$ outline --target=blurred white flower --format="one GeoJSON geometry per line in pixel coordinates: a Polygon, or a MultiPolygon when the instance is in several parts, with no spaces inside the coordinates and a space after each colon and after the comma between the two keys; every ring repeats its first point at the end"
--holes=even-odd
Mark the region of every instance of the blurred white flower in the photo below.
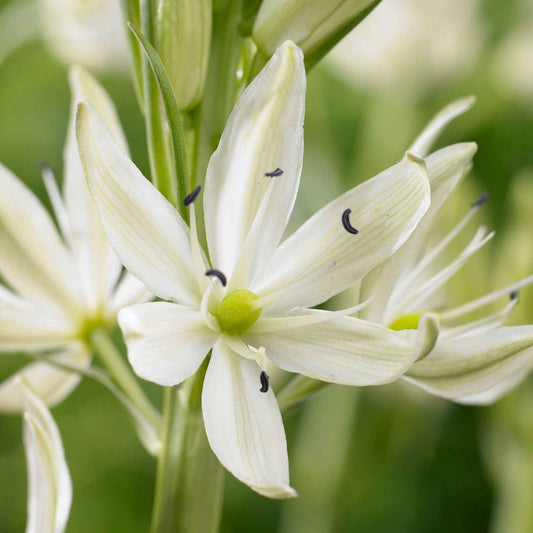
{"type": "Polygon", "coordinates": [[[18,389],[24,408],[23,415],[24,419],[23,434],[28,473],[28,516],[26,528],[26,533],[61,533],[65,530],[70,510],[72,498],[72,485],[60,435],[56,424],[44,403],[24,380],[18,380],[18,389]]]}
{"type": "MultiPolygon", "coordinates": [[[[414,364],[402,378],[434,394],[460,402],[482,404],[495,401],[525,378],[533,366],[533,326],[502,327],[517,302],[517,290],[533,282],[533,276],[454,308],[443,310],[439,304],[435,309],[435,295],[467,261],[493,237],[481,226],[470,242],[452,262],[443,268],[436,266],[443,252],[465,228],[487,197],[483,194],[470,207],[461,221],[439,242],[432,244],[436,221],[436,215],[469,168],[464,166],[442,179],[436,179],[430,173],[431,207],[404,246],[363,280],[361,297],[371,294],[373,299],[361,313],[363,318],[386,325],[396,330],[416,328],[420,317],[434,311],[440,322],[440,333],[435,347],[425,359],[414,364]],[[473,314],[502,299],[506,300],[497,312],[474,318],[473,314]]],[[[471,107],[473,100],[468,98],[453,103],[438,114],[417,139],[411,148],[414,153],[425,155],[437,137],[450,121],[471,107]]],[[[465,145],[465,149],[473,154],[475,146],[465,145]]]]}
{"type": "Polygon", "coordinates": [[[325,59],[324,63],[334,69],[350,83],[354,83],[368,90],[376,90],[406,98],[424,94],[444,81],[455,80],[469,71],[475,63],[481,51],[484,40],[484,34],[478,0],[384,0],[360,25],[340,42],[325,59]]]}
{"type": "MultiPolygon", "coordinates": [[[[419,222],[429,205],[429,190],[424,161],[408,154],[402,161],[328,204],[279,246],[295,200],[302,165],[305,82],[303,55],[293,43],[284,43],[239,99],[208,167],[204,200],[204,214],[211,266],[198,243],[194,211],[195,190],[185,201],[191,210],[191,228],[123,153],[89,104],[79,104],[77,136],[85,172],[110,242],[128,270],[140,278],[158,297],[175,303],[157,302],[129,307],[118,314],[128,347],[128,357],[138,376],[165,386],[177,384],[192,375],[212,349],[203,389],[202,407],[207,436],[217,457],[234,475],[260,493],[272,497],[291,497],[295,492],[290,488],[285,436],[279,409],[264,368],[267,357],[282,369],[334,383],[357,385],[377,385],[395,380],[432,347],[433,320],[429,316],[422,330],[398,332],[348,316],[360,307],[334,312],[310,309],[352,285],[401,246],[419,222]]],[[[472,156],[459,145],[435,153],[427,171],[445,175],[472,156]]]]}
{"type": "Polygon", "coordinates": [[[129,65],[129,54],[127,46],[120,4],[120,0],[37,0],[41,29],[46,42],[56,57],[66,64],[81,64],[92,69],[113,71],[127,69],[129,65]]]}
{"type": "MultiPolygon", "coordinates": [[[[90,356],[85,341],[93,328],[115,322],[118,311],[122,306],[146,300],[148,293],[142,284],[127,273],[120,279],[122,267],[108,243],[96,210],[88,193],[74,137],[74,114],[77,102],[89,98],[99,110],[117,141],[126,150],[125,140],[113,107],[103,89],[85,71],[73,67],[70,77],[72,96],[72,115],[64,153],[64,179],[62,196],[48,167],[43,168],[43,175],[60,231],[47,211],[29,189],[5,167],[0,164],[0,273],[5,284],[0,286],[0,352],[49,352],[48,357],[55,362],[84,367],[89,366],[90,356]]],[[[61,370],[42,361],[28,365],[15,375],[0,383],[0,411],[17,412],[21,410],[20,396],[15,392],[17,379],[22,376],[49,406],[62,400],[79,382],[79,374],[61,370]]]]}

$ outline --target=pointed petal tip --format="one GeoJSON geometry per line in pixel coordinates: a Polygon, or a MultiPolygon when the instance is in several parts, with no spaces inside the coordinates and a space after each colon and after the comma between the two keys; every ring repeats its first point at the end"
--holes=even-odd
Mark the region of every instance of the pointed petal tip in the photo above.
{"type": "Polygon", "coordinates": [[[241,481],[258,493],[266,497],[274,499],[290,499],[298,497],[297,491],[288,485],[282,484],[267,484],[263,482],[257,482],[251,479],[241,478],[241,481]]]}
{"type": "Polygon", "coordinates": [[[417,356],[416,361],[419,361],[425,358],[433,349],[437,341],[440,331],[440,321],[437,315],[433,313],[424,313],[420,318],[418,323],[417,352],[417,356]]]}
{"type": "Polygon", "coordinates": [[[405,153],[405,157],[411,162],[422,168],[424,172],[428,169],[426,169],[426,164],[424,158],[421,157],[412,152],[408,151],[405,153]]]}

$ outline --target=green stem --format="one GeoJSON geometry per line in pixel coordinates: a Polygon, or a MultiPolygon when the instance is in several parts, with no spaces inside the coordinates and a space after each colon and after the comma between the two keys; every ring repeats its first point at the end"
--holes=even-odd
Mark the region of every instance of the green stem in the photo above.
{"type": "Polygon", "coordinates": [[[215,9],[213,16],[213,20],[209,66],[201,105],[196,112],[196,139],[195,160],[192,166],[194,170],[192,187],[202,183],[210,156],[216,148],[228,117],[235,103],[237,82],[237,72],[243,40],[239,27],[241,23],[243,0],[230,0],[225,3],[223,8],[215,9]]]}
{"type": "MultiPolygon", "coordinates": [[[[153,183],[172,205],[178,208],[177,185],[174,173],[169,144],[168,127],[165,120],[159,91],[149,61],[143,53],[142,60],[143,91],[145,102],[144,110],[151,174],[153,183]]],[[[150,43],[153,38],[152,5],[151,0],[143,0],[141,6],[141,32],[150,43]]]]}
{"type": "Polygon", "coordinates": [[[182,389],[178,392],[177,387],[165,388],[163,415],[162,445],[158,460],[156,486],[151,533],[185,532],[189,533],[204,532],[209,533],[218,531],[222,505],[223,485],[223,469],[210,449],[204,429],[201,408],[201,390],[208,361],[207,359],[197,373],[183,384],[182,389]]]}
{"type": "Polygon", "coordinates": [[[90,345],[93,351],[98,354],[107,369],[120,388],[137,408],[155,428],[161,423],[159,414],[145,394],[133,372],[120,353],[106,331],[97,328],[90,336],[90,345]]]}
{"type": "Polygon", "coordinates": [[[318,380],[299,375],[289,381],[289,382],[280,392],[277,396],[279,406],[282,411],[286,411],[296,406],[305,401],[329,384],[318,380]]]}

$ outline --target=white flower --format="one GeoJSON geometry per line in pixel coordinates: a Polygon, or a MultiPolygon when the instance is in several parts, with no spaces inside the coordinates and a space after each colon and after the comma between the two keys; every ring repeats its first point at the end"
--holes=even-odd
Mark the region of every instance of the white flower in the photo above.
{"type": "MultiPolygon", "coordinates": [[[[90,105],[79,104],[77,137],[85,172],[110,242],[128,270],[144,282],[154,294],[173,303],[157,302],[129,307],[119,313],[119,322],[125,335],[130,363],[139,376],[162,385],[176,385],[194,373],[212,349],[204,383],[202,403],[206,431],[212,449],[227,469],[258,492],[271,497],[294,496],[289,481],[285,435],[278,406],[264,369],[267,357],[282,369],[330,382],[354,385],[375,385],[394,381],[432,348],[434,321],[430,315],[421,331],[398,332],[348,316],[358,308],[335,312],[310,309],[350,286],[401,247],[429,207],[429,189],[423,161],[410,155],[374,178],[340,196],[313,216],[296,232],[279,245],[294,203],[302,164],[305,76],[302,54],[293,43],[286,42],[239,99],[209,165],[205,185],[204,212],[210,264],[198,243],[193,204],[190,200],[191,229],[116,144],[90,105]]],[[[434,154],[430,171],[442,176],[468,164],[471,156],[462,144],[434,154]]]]}
{"type": "MultiPolygon", "coordinates": [[[[74,113],[77,102],[90,97],[124,150],[126,145],[116,114],[105,92],[88,74],[77,67],[71,70],[70,81],[73,95],[72,116],[64,153],[65,172],[62,198],[49,168],[43,171],[45,182],[61,233],[57,231],[54,221],[30,190],[6,168],[0,165],[0,273],[6,285],[0,285],[0,352],[31,352],[50,351],[49,357],[56,362],[85,367],[90,363],[90,355],[84,341],[94,326],[114,323],[118,311],[122,306],[147,300],[147,290],[128,273],[119,281],[121,265],[110,247],[87,189],[80,162],[74,132],[74,113]]],[[[44,362],[28,364],[24,369],[0,384],[0,411],[18,413],[21,409],[20,396],[15,392],[17,378],[22,375],[48,405],[53,405],[62,400],[79,383],[79,374],[60,370],[44,362]]]]}
{"type": "MultiPolygon", "coordinates": [[[[420,316],[424,316],[433,311],[440,321],[440,334],[435,347],[427,357],[413,365],[402,378],[434,394],[463,403],[482,404],[493,402],[519,383],[533,368],[533,326],[502,327],[517,302],[517,290],[533,282],[533,276],[452,309],[435,308],[435,295],[473,254],[486,244],[494,235],[481,226],[470,242],[454,260],[443,268],[437,266],[444,250],[464,229],[487,198],[484,193],[470,206],[464,218],[438,242],[431,245],[436,222],[436,215],[465,174],[465,167],[440,179],[430,172],[431,196],[431,207],[403,247],[363,280],[361,295],[372,294],[373,299],[362,312],[362,317],[398,330],[416,328],[420,316]],[[499,311],[480,317],[471,318],[473,314],[502,298],[506,300],[499,311]]],[[[412,151],[422,156],[426,154],[439,134],[450,121],[471,107],[473,100],[468,98],[456,102],[444,109],[433,119],[411,147],[412,151]]],[[[441,150],[425,159],[429,169],[435,156],[441,150]]],[[[473,153],[474,147],[465,147],[473,153]]]]}
{"type": "Polygon", "coordinates": [[[72,485],[60,435],[56,424],[46,406],[24,380],[19,380],[17,384],[24,408],[24,418],[23,435],[28,471],[28,516],[26,528],[26,533],[61,533],[65,530],[70,510],[72,498],[72,485]]]}

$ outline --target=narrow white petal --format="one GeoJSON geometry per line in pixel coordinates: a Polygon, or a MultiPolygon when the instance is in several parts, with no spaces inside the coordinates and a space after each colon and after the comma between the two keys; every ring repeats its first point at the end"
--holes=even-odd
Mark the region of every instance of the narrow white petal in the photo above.
{"type": "MultiPolygon", "coordinates": [[[[270,332],[254,333],[253,326],[247,334],[242,335],[244,341],[252,345],[265,347],[267,357],[283,370],[299,373],[314,378],[329,382],[350,385],[375,385],[392,382],[402,375],[421,355],[417,350],[417,340],[418,334],[415,330],[393,331],[377,324],[350,317],[344,317],[325,322],[270,332]]],[[[322,314],[328,311],[307,311],[311,314],[322,314]]]]}
{"type": "Polygon", "coordinates": [[[110,311],[114,313],[118,312],[121,308],[135,304],[148,302],[154,297],[148,290],[143,283],[126,271],[117,286],[110,302],[110,311]]]}
{"type": "Polygon", "coordinates": [[[102,305],[120,275],[121,267],[106,237],[95,205],[89,194],[80,159],[76,138],[76,111],[78,103],[86,101],[97,111],[113,138],[124,152],[128,152],[126,140],[113,104],[105,90],[88,72],[78,66],[72,66],[69,72],[69,81],[71,92],[71,113],[63,156],[64,162],[64,175],[63,188],[71,235],[70,243],[76,260],[81,282],[89,305],[94,308],[102,305]]]}
{"type": "Polygon", "coordinates": [[[19,387],[24,400],[24,425],[23,430],[24,444],[28,468],[28,518],[26,528],[26,533],[61,533],[65,530],[72,500],[72,484],[64,454],[63,446],[57,426],[46,406],[30,387],[22,382],[19,387]]]}
{"type": "Polygon", "coordinates": [[[533,283],[533,274],[531,276],[488,294],[457,307],[441,313],[441,320],[451,321],[473,312],[481,308],[486,306],[502,297],[508,297],[513,292],[515,292],[533,283]]]}
{"type": "Polygon", "coordinates": [[[30,300],[48,304],[54,303],[74,306],[77,290],[70,257],[49,214],[29,189],[5,167],[0,164],[0,273],[8,285],[20,294],[30,300]]]}
{"type": "Polygon", "coordinates": [[[205,427],[210,446],[220,461],[233,475],[259,493],[272,498],[287,498],[296,496],[295,492],[289,485],[289,473],[286,440],[282,420],[274,394],[271,388],[265,393],[260,392],[260,368],[255,362],[238,355],[228,348],[223,342],[219,341],[214,348],[204,381],[202,396],[202,405],[205,427]]]}
{"type": "Polygon", "coordinates": [[[253,268],[258,269],[269,258],[282,236],[292,209],[298,188],[303,156],[303,128],[305,89],[305,72],[302,53],[293,43],[287,42],[278,49],[267,65],[248,87],[238,101],[229,119],[217,149],[211,158],[207,172],[204,199],[207,238],[213,266],[223,271],[229,279],[263,197],[270,182],[275,181],[274,190],[267,209],[269,214],[263,222],[253,268]],[[284,173],[273,178],[264,175],[279,168],[284,173]]]}
{"type": "Polygon", "coordinates": [[[81,157],[90,189],[98,207],[103,224],[112,246],[122,262],[133,275],[142,281],[151,292],[164,299],[173,299],[186,304],[199,303],[198,287],[192,272],[192,262],[188,228],[174,208],[141,173],[129,158],[119,148],[94,110],[85,104],[79,104],[78,111],[77,134],[81,157]]]}
{"type": "Polygon", "coordinates": [[[320,303],[352,285],[378,264],[387,258],[403,244],[417,225],[429,206],[429,184],[421,164],[407,156],[401,162],[344,194],[326,206],[312,217],[277,249],[263,276],[254,283],[251,290],[261,297],[276,294],[276,300],[264,309],[269,312],[289,309],[293,307],[310,307],[320,303]],[[345,209],[351,209],[350,219],[352,224],[358,231],[357,235],[350,233],[343,227],[342,216],[345,209]]]}
{"type": "Polygon", "coordinates": [[[451,121],[468,111],[474,104],[476,100],[475,96],[469,96],[451,103],[436,114],[413,143],[408,150],[425,158],[434,143],[451,121]]]}
{"type": "Polygon", "coordinates": [[[423,360],[415,364],[404,377],[410,382],[433,394],[464,403],[490,403],[497,400],[523,379],[533,368],[533,326],[502,327],[480,335],[464,337],[457,339],[439,341],[431,353],[423,360]]]}
{"type": "Polygon", "coordinates": [[[402,312],[402,300],[393,299],[395,286],[404,275],[412,270],[421,256],[436,215],[444,203],[469,169],[473,157],[478,147],[473,143],[460,143],[442,149],[430,155],[426,160],[427,168],[431,189],[431,205],[415,230],[405,244],[388,260],[376,268],[363,280],[361,297],[367,298],[371,295],[373,299],[361,315],[365,319],[386,324],[391,322],[395,317],[389,308],[394,307],[402,312]]]}
{"type": "MultiPolygon", "coordinates": [[[[61,370],[52,364],[44,362],[37,362],[29,364],[12,376],[0,383],[0,412],[7,413],[19,413],[24,409],[18,389],[18,382],[22,379],[29,384],[32,388],[49,407],[55,406],[71,393],[78,384],[81,378],[80,374],[61,370]]],[[[88,368],[90,361],[90,355],[85,347],[81,343],[76,343],[47,356],[54,362],[63,363],[83,369],[88,368]]]]}
{"type": "Polygon", "coordinates": [[[5,289],[4,298],[10,296],[9,300],[0,302],[0,352],[43,350],[66,342],[75,336],[75,331],[72,326],[61,313],[50,307],[35,305],[19,298],[5,289]]]}
{"type": "Polygon", "coordinates": [[[176,385],[194,373],[198,368],[217,339],[217,335],[206,327],[199,312],[183,306],[166,302],[152,302],[124,308],[119,313],[118,318],[128,349],[128,358],[136,374],[142,378],[165,386],[176,385]]]}
{"type": "Polygon", "coordinates": [[[437,292],[451,277],[457,273],[468,260],[490,240],[492,239],[495,233],[493,232],[486,234],[486,228],[481,226],[471,241],[455,260],[433,276],[424,282],[419,284],[419,286],[403,299],[404,308],[407,313],[424,307],[424,302],[437,292]]]}

